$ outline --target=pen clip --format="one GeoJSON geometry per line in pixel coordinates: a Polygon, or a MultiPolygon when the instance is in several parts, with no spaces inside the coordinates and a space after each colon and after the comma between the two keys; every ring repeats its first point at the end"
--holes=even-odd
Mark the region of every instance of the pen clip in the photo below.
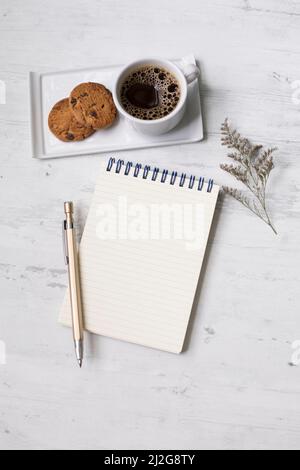
{"type": "Polygon", "coordinates": [[[66,230],[66,222],[65,219],[62,223],[62,235],[63,249],[65,264],[68,265],[69,263],[68,251],[67,247],[66,230]]]}

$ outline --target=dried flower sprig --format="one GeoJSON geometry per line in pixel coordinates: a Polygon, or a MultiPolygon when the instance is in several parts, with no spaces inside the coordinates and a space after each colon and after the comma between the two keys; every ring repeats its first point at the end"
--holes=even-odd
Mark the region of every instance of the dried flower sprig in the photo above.
{"type": "Polygon", "coordinates": [[[253,194],[251,199],[241,191],[227,186],[223,187],[224,192],[232,197],[242,204],[256,215],[268,225],[276,235],[277,233],[268,213],[266,203],[266,189],[270,174],[274,167],[273,154],[277,149],[275,148],[264,150],[262,145],[252,145],[249,140],[243,137],[234,129],[230,127],[228,119],[226,119],[221,128],[222,139],[221,139],[223,145],[234,151],[229,153],[228,157],[233,160],[236,164],[221,164],[220,168],[231,175],[237,180],[244,184],[248,190],[253,194]]]}

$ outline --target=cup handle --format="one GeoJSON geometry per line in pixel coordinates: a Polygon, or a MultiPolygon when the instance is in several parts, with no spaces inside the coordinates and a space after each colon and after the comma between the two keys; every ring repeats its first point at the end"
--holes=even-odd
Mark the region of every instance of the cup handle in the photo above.
{"type": "Polygon", "coordinates": [[[192,83],[194,81],[200,77],[200,71],[198,67],[196,65],[192,64],[187,64],[183,66],[182,67],[182,71],[186,79],[188,84],[192,83]]]}

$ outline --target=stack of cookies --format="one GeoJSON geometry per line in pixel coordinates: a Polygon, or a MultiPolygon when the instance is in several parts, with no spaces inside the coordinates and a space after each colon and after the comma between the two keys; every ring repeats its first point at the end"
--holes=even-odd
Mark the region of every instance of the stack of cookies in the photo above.
{"type": "Polygon", "coordinates": [[[111,92],[102,84],[94,83],[83,83],[74,88],[69,98],[64,99],[58,102],[52,109],[49,115],[48,122],[51,132],[59,139],[64,142],[68,142],[81,141],[94,134],[96,130],[102,129],[111,126],[116,118],[117,112],[111,92]]]}

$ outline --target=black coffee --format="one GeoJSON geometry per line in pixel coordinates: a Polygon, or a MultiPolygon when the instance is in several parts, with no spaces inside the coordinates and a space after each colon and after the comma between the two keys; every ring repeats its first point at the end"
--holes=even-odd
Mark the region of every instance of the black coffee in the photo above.
{"type": "Polygon", "coordinates": [[[121,88],[121,101],[124,108],[129,114],[137,118],[145,120],[155,120],[166,116],[172,112],[176,107],[180,98],[180,87],[178,82],[172,73],[160,67],[149,65],[140,68],[132,72],[125,80],[121,88]]]}

